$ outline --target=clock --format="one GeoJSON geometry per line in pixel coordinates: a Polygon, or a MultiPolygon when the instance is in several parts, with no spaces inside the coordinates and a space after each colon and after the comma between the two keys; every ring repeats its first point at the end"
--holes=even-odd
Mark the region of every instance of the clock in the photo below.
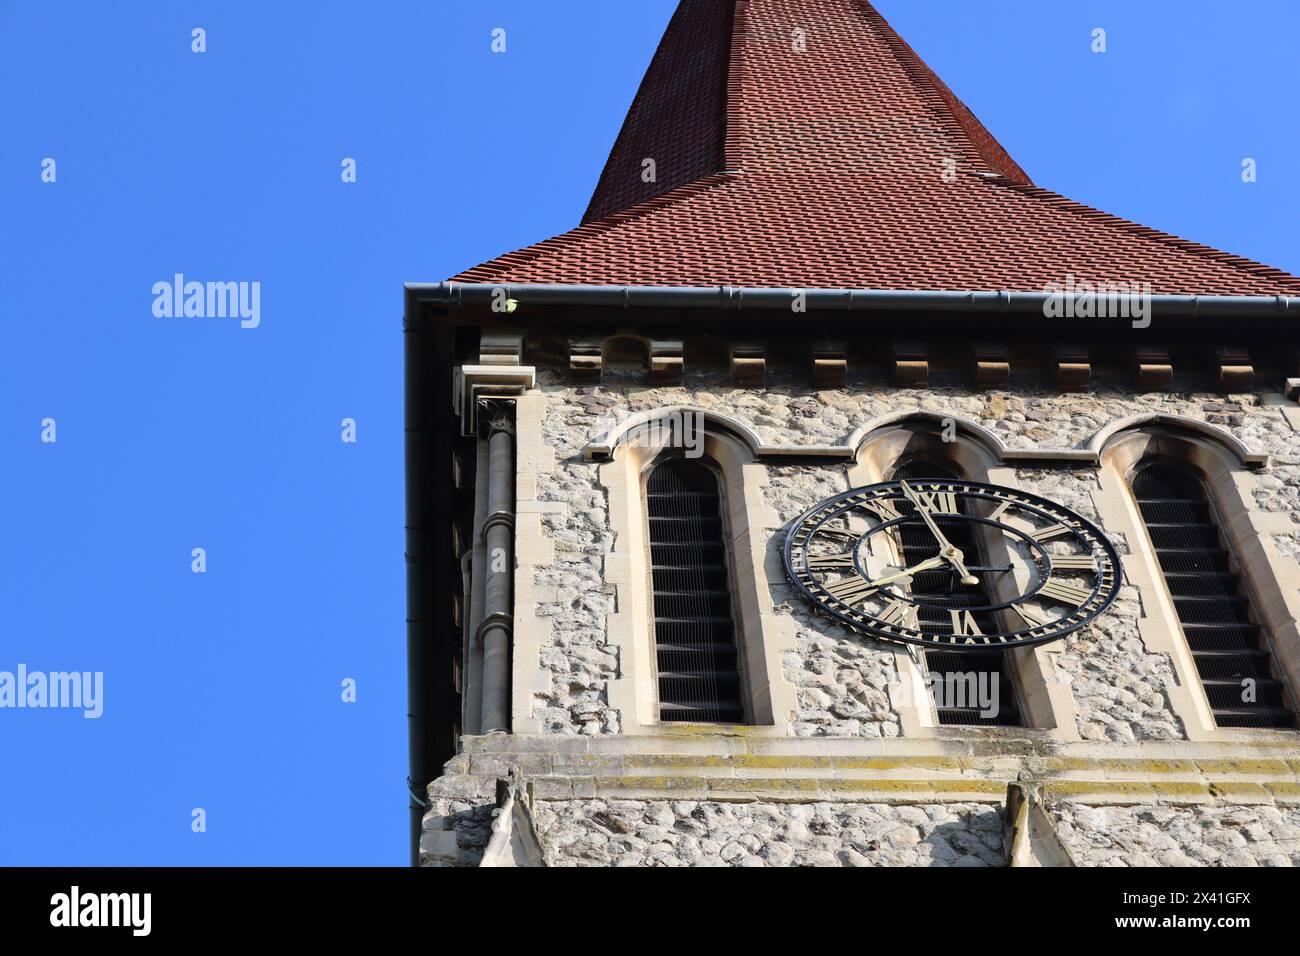
{"type": "Polygon", "coordinates": [[[796,520],[785,541],[784,560],[788,580],[817,610],[859,632],[887,640],[952,650],[1007,649],[1056,641],[1099,617],[1116,600],[1121,580],[1118,555],[1100,529],[1069,509],[1038,496],[989,484],[958,480],[891,481],[854,489],[819,503],[796,520]]]}

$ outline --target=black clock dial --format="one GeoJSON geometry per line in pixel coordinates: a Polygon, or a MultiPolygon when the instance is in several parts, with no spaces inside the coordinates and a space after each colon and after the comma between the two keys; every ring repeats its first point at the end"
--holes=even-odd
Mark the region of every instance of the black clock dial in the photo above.
{"type": "Polygon", "coordinates": [[[924,480],[890,482],[855,489],[817,504],[794,523],[785,543],[785,568],[790,581],[817,609],[858,631],[888,640],[965,649],[1003,649],[1055,641],[1098,617],[1116,598],[1120,585],[1119,559],[1102,531],[1067,508],[1032,494],[977,482],[924,480]]]}

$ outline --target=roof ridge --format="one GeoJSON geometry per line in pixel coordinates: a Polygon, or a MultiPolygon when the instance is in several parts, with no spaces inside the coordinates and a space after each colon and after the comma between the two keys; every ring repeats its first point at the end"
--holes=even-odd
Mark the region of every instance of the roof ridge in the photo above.
{"type": "Polygon", "coordinates": [[[735,3],[730,0],[681,0],[663,35],[631,103],[581,220],[585,224],[725,169],[730,47],[734,33],[735,3]],[[648,161],[654,174],[646,179],[648,161]]]}
{"type": "Polygon", "coordinates": [[[1031,186],[1033,181],[1002,145],[965,104],[874,7],[868,0],[857,0],[859,6],[876,27],[884,41],[891,47],[901,66],[927,101],[938,100],[940,105],[930,104],[941,119],[949,118],[956,127],[954,131],[963,140],[969,151],[998,173],[1012,181],[1031,186]]]}

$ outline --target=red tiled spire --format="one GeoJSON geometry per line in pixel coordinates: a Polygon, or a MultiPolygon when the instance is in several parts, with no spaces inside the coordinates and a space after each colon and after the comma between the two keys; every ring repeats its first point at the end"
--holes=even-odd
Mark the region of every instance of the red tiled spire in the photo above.
{"type": "Polygon", "coordinates": [[[597,220],[723,170],[726,130],[727,84],[734,4],[715,0],[683,0],[674,16],[638,90],[582,222],[597,220]],[[642,177],[644,159],[653,157],[658,170],[657,182],[646,183],[642,177]]]}
{"type": "Polygon", "coordinates": [[[568,233],[470,269],[455,282],[1036,291],[1067,278],[1151,283],[1156,294],[1249,295],[1300,294],[1300,277],[1128,222],[1036,187],[996,140],[868,3],[856,0],[683,0],[646,74],[581,224],[568,233]],[[654,159],[657,181],[646,183],[642,174],[645,159],[654,159]],[[796,51],[797,31],[802,31],[804,51],[796,51]]]}

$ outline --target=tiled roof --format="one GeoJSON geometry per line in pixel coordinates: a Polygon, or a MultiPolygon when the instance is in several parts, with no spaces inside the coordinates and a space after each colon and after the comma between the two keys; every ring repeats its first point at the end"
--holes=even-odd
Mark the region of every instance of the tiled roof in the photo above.
{"type": "Polygon", "coordinates": [[[467,270],[454,281],[477,283],[1041,291],[1053,281],[1149,282],[1155,294],[1220,295],[1300,295],[1299,277],[1109,215],[1035,186],[1004,149],[868,3],[854,0],[682,0],[642,84],[579,228],[467,270]],[[657,182],[642,181],[645,158],[655,159],[657,182]],[[794,51],[795,29],[806,31],[806,52],[794,51]]]}

